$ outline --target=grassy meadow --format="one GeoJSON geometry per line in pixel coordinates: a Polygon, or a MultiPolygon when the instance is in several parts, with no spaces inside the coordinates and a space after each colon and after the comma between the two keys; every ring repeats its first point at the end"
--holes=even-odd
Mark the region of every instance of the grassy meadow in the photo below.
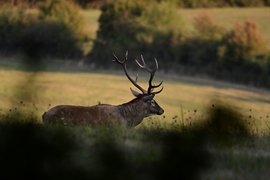
{"type": "MultiPolygon", "coordinates": [[[[18,70],[1,70],[0,72],[2,87],[0,93],[1,100],[0,107],[3,112],[18,110],[30,112],[36,115],[41,123],[41,115],[51,107],[61,104],[67,104],[89,106],[101,103],[113,104],[115,105],[127,102],[134,98],[129,89],[132,85],[122,72],[118,74],[80,73],[50,72],[26,72],[18,70]]],[[[176,120],[186,123],[207,119],[208,109],[216,104],[223,102],[227,104],[227,106],[240,112],[246,120],[254,122],[252,124],[257,126],[261,129],[265,128],[270,122],[270,93],[266,90],[238,85],[207,80],[183,77],[171,78],[157,73],[157,77],[154,81],[158,83],[163,80],[164,90],[154,98],[163,107],[165,111],[164,115],[150,117],[156,121],[163,123],[171,123],[176,120]]],[[[148,75],[144,74],[139,77],[139,83],[146,88],[148,75]]],[[[132,73],[134,78],[136,73],[132,73]]],[[[149,122],[146,119],[145,123],[149,122]]]]}

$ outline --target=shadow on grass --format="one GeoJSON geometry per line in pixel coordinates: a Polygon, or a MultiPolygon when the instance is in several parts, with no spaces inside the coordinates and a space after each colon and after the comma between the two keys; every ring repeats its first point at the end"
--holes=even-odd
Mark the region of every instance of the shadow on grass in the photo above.
{"type": "Polygon", "coordinates": [[[64,129],[51,130],[47,129],[36,123],[7,123],[9,122],[0,125],[0,159],[1,179],[60,179],[64,178],[65,179],[76,178],[76,174],[81,171],[75,167],[70,159],[71,154],[75,149],[76,145],[69,134],[69,132],[64,129]]]}
{"type": "Polygon", "coordinates": [[[220,104],[209,108],[210,119],[192,126],[183,128],[172,128],[172,130],[118,129],[104,128],[100,128],[94,129],[84,126],[73,127],[69,126],[51,125],[46,126],[33,122],[27,121],[23,123],[16,121],[16,116],[11,116],[8,122],[1,118],[0,131],[0,160],[1,178],[6,179],[102,179],[164,179],[168,178],[173,179],[186,179],[191,180],[200,179],[200,175],[211,167],[211,155],[207,149],[208,144],[228,146],[233,142],[237,142],[242,138],[250,137],[249,130],[236,111],[229,109],[225,104],[220,104]]]}

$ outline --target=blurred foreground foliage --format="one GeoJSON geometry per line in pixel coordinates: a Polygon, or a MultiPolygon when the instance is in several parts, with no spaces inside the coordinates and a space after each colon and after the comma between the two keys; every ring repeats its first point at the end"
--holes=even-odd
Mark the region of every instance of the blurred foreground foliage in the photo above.
{"type": "Polygon", "coordinates": [[[31,178],[40,179],[58,179],[60,178],[71,179],[163,179],[169,176],[172,179],[200,179],[202,172],[206,172],[212,166],[213,158],[209,151],[209,147],[231,147],[250,140],[253,134],[237,112],[221,104],[214,107],[209,107],[209,112],[211,115],[207,121],[197,123],[191,126],[179,124],[162,130],[158,127],[147,128],[141,127],[134,129],[106,128],[107,127],[94,128],[83,126],[78,126],[44,125],[36,122],[35,118],[22,121],[18,114],[2,114],[0,126],[0,160],[1,177],[4,179],[27,179],[31,178]]]}

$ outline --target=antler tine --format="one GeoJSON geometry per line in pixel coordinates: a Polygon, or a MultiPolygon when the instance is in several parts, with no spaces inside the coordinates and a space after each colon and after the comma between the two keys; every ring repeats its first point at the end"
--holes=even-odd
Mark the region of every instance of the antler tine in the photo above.
{"type": "Polygon", "coordinates": [[[156,92],[152,92],[153,89],[159,87],[163,82],[163,81],[157,85],[152,85],[152,81],[154,77],[155,73],[158,68],[158,63],[156,57],[155,59],[156,67],[152,70],[149,68],[145,62],[145,61],[142,55],[141,54],[141,59],[143,64],[141,64],[136,60],[135,60],[138,65],[142,68],[147,70],[150,74],[149,85],[147,93],[150,94],[150,93],[155,94],[159,93],[163,90],[163,86],[161,90],[156,92]]]}
{"type": "Polygon", "coordinates": [[[142,88],[142,87],[137,84],[138,74],[136,77],[135,81],[130,77],[127,71],[126,63],[128,54],[128,50],[126,53],[125,59],[122,61],[121,61],[116,57],[117,56],[113,54],[114,58],[115,59],[111,60],[121,65],[122,66],[125,73],[125,74],[132,84],[136,87],[144,94],[145,94],[148,92],[142,88]]]}
{"type": "Polygon", "coordinates": [[[165,87],[162,87],[159,91],[155,92],[150,93],[152,94],[156,94],[160,93],[163,89],[165,87]]]}
{"type": "MultiPolygon", "coordinates": [[[[154,68],[153,73],[157,72],[155,71],[158,70],[158,63],[156,57],[155,60],[156,65],[155,70],[154,68]]],[[[163,82],[162,80],[158,85],[151,85],[152,89],[159,87],[163,82]]],[[[153,76],[154,76],[154,75],[153,74],[153,76]]],[[[163,89],[163,88],[162,87],[162,89],[163,89]]]]}

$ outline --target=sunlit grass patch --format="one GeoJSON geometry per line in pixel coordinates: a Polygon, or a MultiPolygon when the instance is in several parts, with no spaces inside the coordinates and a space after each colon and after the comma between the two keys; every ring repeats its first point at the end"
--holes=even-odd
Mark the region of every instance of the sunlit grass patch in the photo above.
{"type": "MultiPolygon", "coordinates": [[[[41,123],[41,115],[46,111],[56,105],[64,104],[90,106],[102,103],[117,105],[130,101],[134,98],[129,89],[132,86],[124,75],[120,75],[89,73],[38,72],[26,72],[15,70],[0,70],[1,80],[0,99],[1,97],[0,108],[3,112],[13,111],[17,109],[21,112],[33,113],[41,123]]],[[[161,75],[155,82],[159,80],[164,80],[164,88],[163,92],[155,96],[155,99],[166,112],[161,116],[152,116],[153,123],[160,121],[161,124],[171,124],[176,121],[186,125],[198,121],[203,121],[208,117],[207,108],[208,107],[216,104],[210,100],[215,99],[226,102],[228,106],[240,112],[245,120],[252,125],[256,125],[258,131],[265,129],[270,122],[270,93],[266,90],[255,89],[243,86],[230,87],[231,84],[199,81],[188,81],[182,78],[171,80],[161,75]]],[[[147,76],[142,75],[139,79],[139,84],[146,88],[148,84],[147,76]]],[[[147,118],[143,122],[147,122],[147,118]]]]}

